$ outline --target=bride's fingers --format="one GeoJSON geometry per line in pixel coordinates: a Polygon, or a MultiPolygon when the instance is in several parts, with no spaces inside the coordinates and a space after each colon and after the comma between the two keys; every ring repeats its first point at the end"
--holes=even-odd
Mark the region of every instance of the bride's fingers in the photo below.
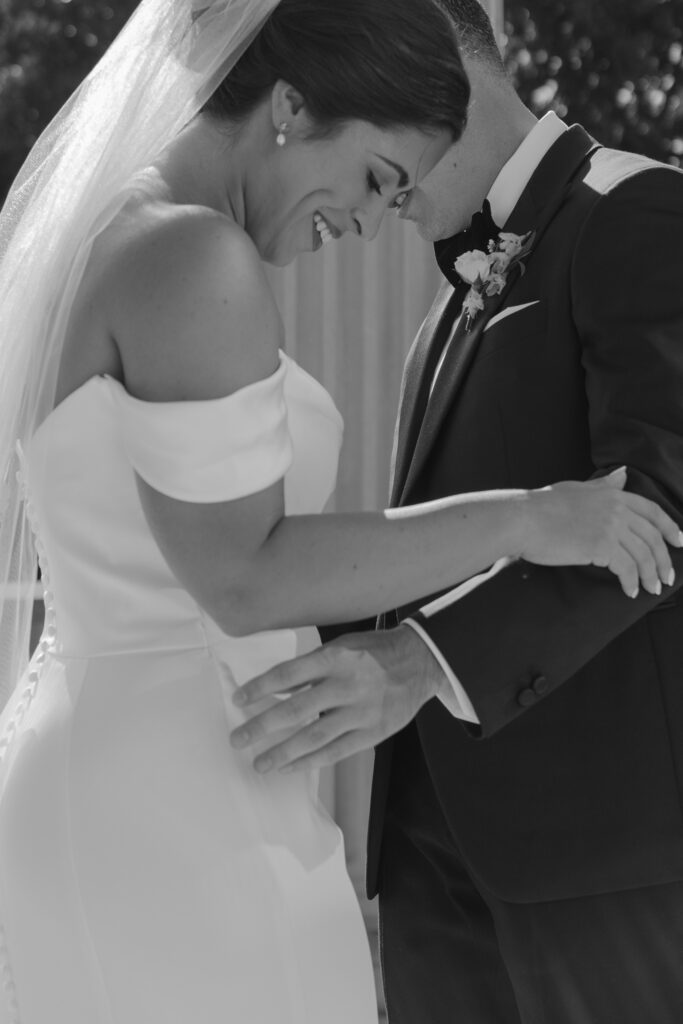
{"type": "Polygon", "coordinates": [[[669,550],[659,530],[647,521],[638,516],[634,516],[630,524],[631,531],[647,544],[652,552],[657,566],[657,572],[661,582],[671,587],[675,581],[675,573],[669,550]]]}
{"type": "Polygon", "coordinates": [[[617,543],[612,549],[607,565],[601,561],[593,563],[605,567],[618,577],[624,593],[630,598],[637,598],[639,591],[639,572],[637,564],[629,552],[617,543]]]}
{"type": "Polygon", "coordinates": [[[656,558],[650,545],[628,527],[620,536],[621,545],[631,556],[635,562],[637,567],[639,578],[645,590],[659,597],[662,591],[662,582],[659,576],[656,558]]]}
{"type": "Polygon", "coordinates": [[[683,547],[683,535],[679,526],[658,504],[640,495],[629,492],[623,492],[619,498],[628,509],[647,521],[660,531],[667,543],[678,548],[683,547]]]}

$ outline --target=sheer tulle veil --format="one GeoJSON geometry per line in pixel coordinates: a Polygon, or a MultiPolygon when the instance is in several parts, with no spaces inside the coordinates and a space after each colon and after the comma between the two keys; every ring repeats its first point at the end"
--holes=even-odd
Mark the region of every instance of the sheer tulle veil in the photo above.
{"type": "Polygon", "coordinates": [[[14,183],[0,215],[0,709],[5,703],[26,667],[37,559],[20,482],[20,452],[54,404],[57,373],[70,311],[94,239],[124,204],[131,178],[154,159],[199,110],[253,38],[280,0],[143,0],[106,54],[38,140],[14,183]]]}

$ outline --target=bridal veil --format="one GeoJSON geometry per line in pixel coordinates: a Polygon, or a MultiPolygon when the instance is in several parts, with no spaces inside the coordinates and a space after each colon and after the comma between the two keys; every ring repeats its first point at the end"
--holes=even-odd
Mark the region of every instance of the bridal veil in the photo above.
{"type": "Polygon", "coordinates": [[[21,448],[53,407],[59,364],[70,312],[94,239],[124,204],[130,179],[153,160],[200,109],[261,28],[279,0],[143,0],[111,47],[41,136],[16,179],[0,215],[0,710],[4,705],[27,663],[37,559],[18,477],[21,448]]]}

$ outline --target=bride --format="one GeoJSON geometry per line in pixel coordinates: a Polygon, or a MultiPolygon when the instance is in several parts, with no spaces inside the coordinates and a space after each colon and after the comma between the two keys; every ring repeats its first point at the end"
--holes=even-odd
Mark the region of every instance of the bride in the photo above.
{"type": "Polygon", "coordinates": [[[0,722],[0,1022],[6,1024],[371,1024],[376,1018],[372,968],[338,830],[318,805],[314,774],[260,777],[228,738],[244,718],[231,699],[240,683],[319,643],[311,624],[354,620],[452,585],[507,555],[546,562],[560,544],[567,562],[611,564],[625,579],[634,562],[645,579],[655,561],[664,580],[671,567],[660,536],[674,544],[678,530],[655,505],[623,492],[623,473],[596,484],[467,496],[394,514],[319,515],[333,490],[343,423],[328,393],[286,355],[281,323],[261,263],[283,264],[350,231],[369,241],[388,210],[435,164],[463,128],[469,91],[447,20],[432,0],[209,0],[144,0],[124,32],[37,145],[9,198],[0,221],[0,479],[2,483],[0,674],[10,696],[0,722]],[[36,551],[45,590],[46,626],[37,651],[24,669],[36,551]],[[653,539],[643,553],[630,528],[653,539]]]}

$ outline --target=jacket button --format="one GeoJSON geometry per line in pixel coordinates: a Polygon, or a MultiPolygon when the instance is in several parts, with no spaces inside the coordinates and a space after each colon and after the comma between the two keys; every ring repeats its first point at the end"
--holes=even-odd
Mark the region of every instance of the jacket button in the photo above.
{"type": "Polygon", "coordinates": [[[529,688],[525,688],[518,694],[517,701],[521,707],[531,707],[536,701],[537,697],[533,689],[529,688]]]}
{"type": "Polygon", "coordinates": [[[547,678],[541,674],[533,680],[532,687],[535,694],[540,697],[549,691],[549,684],[547,678]]]}

